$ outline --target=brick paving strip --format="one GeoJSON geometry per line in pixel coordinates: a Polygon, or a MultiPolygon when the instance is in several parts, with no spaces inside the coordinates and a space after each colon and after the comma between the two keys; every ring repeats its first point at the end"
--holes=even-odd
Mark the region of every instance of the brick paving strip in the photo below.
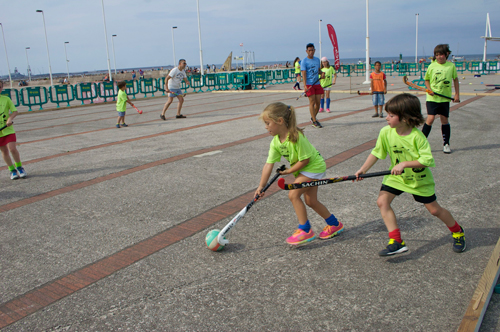
{"type": "MultiPolygon", "coordinates": [[[[140,242],[64,276],[56,279],[0,305],[0,329],[18,321],[31,314],[76,292],[173,244],[193,235],[222,220],[236,213],[253,198],[254,190],[250,191],[236,198],[211,209],[191,219],[185,221],[140,242]]],[[[190,157],[199,154],[222,149],[260,139],[268,136],[267,133],[245,139],[161,160],[66,187],[30,198],[1,206],[0,212],[3,212],[61,194],[79,189],[141,170],[190,157]]],[[[325,160],[328,169],[374,147],[377,139],[373,139],[325,160]]],[[[450,112],[483,97],[477,96],[450,108],[450,112]]],[[[369,108],[323,119],[323,121],[363,112],[373,108],[369,108]]],[[[275,185],[268,189],[268,193],[264,199],[281,190],[275,185]]],[[[309,125],[304,123],[299,126],[309,125]]]]}

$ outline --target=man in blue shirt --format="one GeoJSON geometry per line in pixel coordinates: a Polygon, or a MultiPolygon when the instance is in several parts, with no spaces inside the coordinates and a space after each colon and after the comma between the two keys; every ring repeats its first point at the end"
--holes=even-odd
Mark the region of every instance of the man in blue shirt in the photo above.
{"type": "Polygon", "coordinates": [[[320,69],[320,58],[314,57],[315,51],[314,44],[310,43],[306,45],[307,57],[301,61],[301,72],[303,80],[306,85],[305,92],[309,99],[309,108],[311,116],[311,121],[314,128],[322,128],[322,126],[319,122],[316,117],[319,111],[321,98],[324,92],[319,80],[324,78],[324,73],[320,69]]]}

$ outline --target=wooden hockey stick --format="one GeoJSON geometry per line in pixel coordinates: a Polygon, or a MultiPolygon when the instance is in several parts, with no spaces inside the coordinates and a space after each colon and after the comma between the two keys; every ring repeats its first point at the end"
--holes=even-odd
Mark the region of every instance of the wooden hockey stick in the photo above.
{"type": "Polygon", "coordinates": [[[407,76],[405,75],[403,78],[404,83],[409,86],[415,89],[422,91],[424,91],[430,94],[433,93],[433,94],[450,100],[454,101],[454,98],[447,96],[434,92],[431,90],[417,85],[409,81],[408,80],[407,76]]]}

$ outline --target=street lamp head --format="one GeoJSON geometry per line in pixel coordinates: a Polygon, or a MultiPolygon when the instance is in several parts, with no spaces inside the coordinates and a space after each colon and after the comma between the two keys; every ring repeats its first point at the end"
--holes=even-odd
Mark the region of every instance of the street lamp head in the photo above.
{"type": "Polygon", "coordinates": [[[177,26],[173,26],[172,29],[177,29],[177,26]]]}
{"type": "Polygon", "coordinates": [[[43,12],[43,10],[36,10],[36,12],[44,13],[43,12]]]}
{"type": "Polygon", "coordinates": [[[116,37],[118,35],[115,34],[113,35],[112,36],[112,37],[116,37]]]}
{"type": "Polygon", "coordinates": [[[26,49],[30,49],[30,47],[26,47],[26,49]]]}
{"type": "Polygon", "coordinates": [[[64,42],[64,44],[69,44],[69,42],[64,42]]]}

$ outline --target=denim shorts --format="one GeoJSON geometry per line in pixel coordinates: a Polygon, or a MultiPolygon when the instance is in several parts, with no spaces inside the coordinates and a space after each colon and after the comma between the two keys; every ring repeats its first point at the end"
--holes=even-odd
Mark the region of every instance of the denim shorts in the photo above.
{"type": "Polygon", "coordinates": [[[373,92],[372,99],[373,105],[375,106],[380,105],[378,106],[383,106],[384,104],[385,99],[384,98],[384,93],[382,92],[373,92]]]}
{"type": "Polygon", "coordinates": [[[125,116],[125,112],[118,112],[118,116],[121,116],[119,117],[124,116],[125,116]]]}
{"type": "Polygon", "coordinates": [[[182,94],[183,94],[181,89],[168,89],[170,90],[169,97],[175,97],[182,96],[182,94]]]}

